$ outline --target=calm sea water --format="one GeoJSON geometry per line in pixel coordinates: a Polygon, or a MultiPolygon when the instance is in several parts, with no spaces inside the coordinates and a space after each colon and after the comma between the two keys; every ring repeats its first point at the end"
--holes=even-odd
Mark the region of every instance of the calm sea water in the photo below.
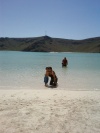
{"type": "Polygon", "coordinates": [[[83,90],[81,91],[88,90],[100,90],[100,54],[98,53],[57,53],[53,52],[49,53],[39,52],[17,52],[5,51],[1,51],[0,54],[0,89],[23,89],[27,88],[32,89],[45,89],[44,83],[43,80],[46,66],[51,66],[56,73],[56,74],[58,78],[58,87],[53,89],[75,90],[83,90]],[[67,68],[62,68],[61,64],[63,57],[67,57],[69,63],[67,68]]]}

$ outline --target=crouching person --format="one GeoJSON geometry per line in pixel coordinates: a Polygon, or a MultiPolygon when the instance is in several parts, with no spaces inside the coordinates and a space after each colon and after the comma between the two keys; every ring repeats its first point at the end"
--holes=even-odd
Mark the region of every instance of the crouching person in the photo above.
{"type": "Polygon", "coordinates": [[[46,71],[44,79],[45,85],[46,87],[49,80],[49,76],[51,78],[50,81],[50,86],[57,86],[57,83],[58,79],[55,73],[52,69],[52,67],[46,67],[46,71]]]}

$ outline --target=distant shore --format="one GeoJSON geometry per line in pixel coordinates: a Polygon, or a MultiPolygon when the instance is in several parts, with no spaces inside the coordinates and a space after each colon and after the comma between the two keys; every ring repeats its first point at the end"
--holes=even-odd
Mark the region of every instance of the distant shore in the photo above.
{"type": "Polygon", "coordinates": [[[79,133],[99,133],[100,131],[100,91],[75,91],[55,90],[46,88],[43,90],[0,90],[0,133],[79,133]]]}
{"type": "Polygon", "coordinates": [[[5,50],[18,51],[35,52],[77,52],[94,53],[100,53],[100,37],[89,38],[81,40],[67,39],[59,38],[55,38],[47,36],[41,36],[39,37],[23,38],[12,38],[4,37],[6,38],[1,37],[0,40],[0,50],[5,50]]]}

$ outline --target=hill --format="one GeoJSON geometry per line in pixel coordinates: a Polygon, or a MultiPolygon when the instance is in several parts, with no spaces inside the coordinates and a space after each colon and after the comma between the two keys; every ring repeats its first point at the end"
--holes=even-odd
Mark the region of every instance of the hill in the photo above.
{"type": "Polygon", "coordinates": [[[76,40],[66,39],[58,38],[54,38],[47,36],[43,36],[41,37],[25,38],[0,38],[0,50],[4,50],[19,51],[36,52],[85,52],[100,53],[100,37],[90,38],[82,40],[76,40]]]}

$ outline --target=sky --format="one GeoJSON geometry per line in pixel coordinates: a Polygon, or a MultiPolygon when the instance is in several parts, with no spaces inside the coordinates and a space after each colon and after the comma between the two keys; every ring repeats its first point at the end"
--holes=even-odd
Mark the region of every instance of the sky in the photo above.
{"type": "Polygon", "coordinates": [[[0,37],[14,37],[18,38],[29,37],[35,37],[44,36],[46,35],[51,37],[58,38],[73,39],[78,40],[95,37],[100,37],[100,0],[0,0],[0,37]]]}

